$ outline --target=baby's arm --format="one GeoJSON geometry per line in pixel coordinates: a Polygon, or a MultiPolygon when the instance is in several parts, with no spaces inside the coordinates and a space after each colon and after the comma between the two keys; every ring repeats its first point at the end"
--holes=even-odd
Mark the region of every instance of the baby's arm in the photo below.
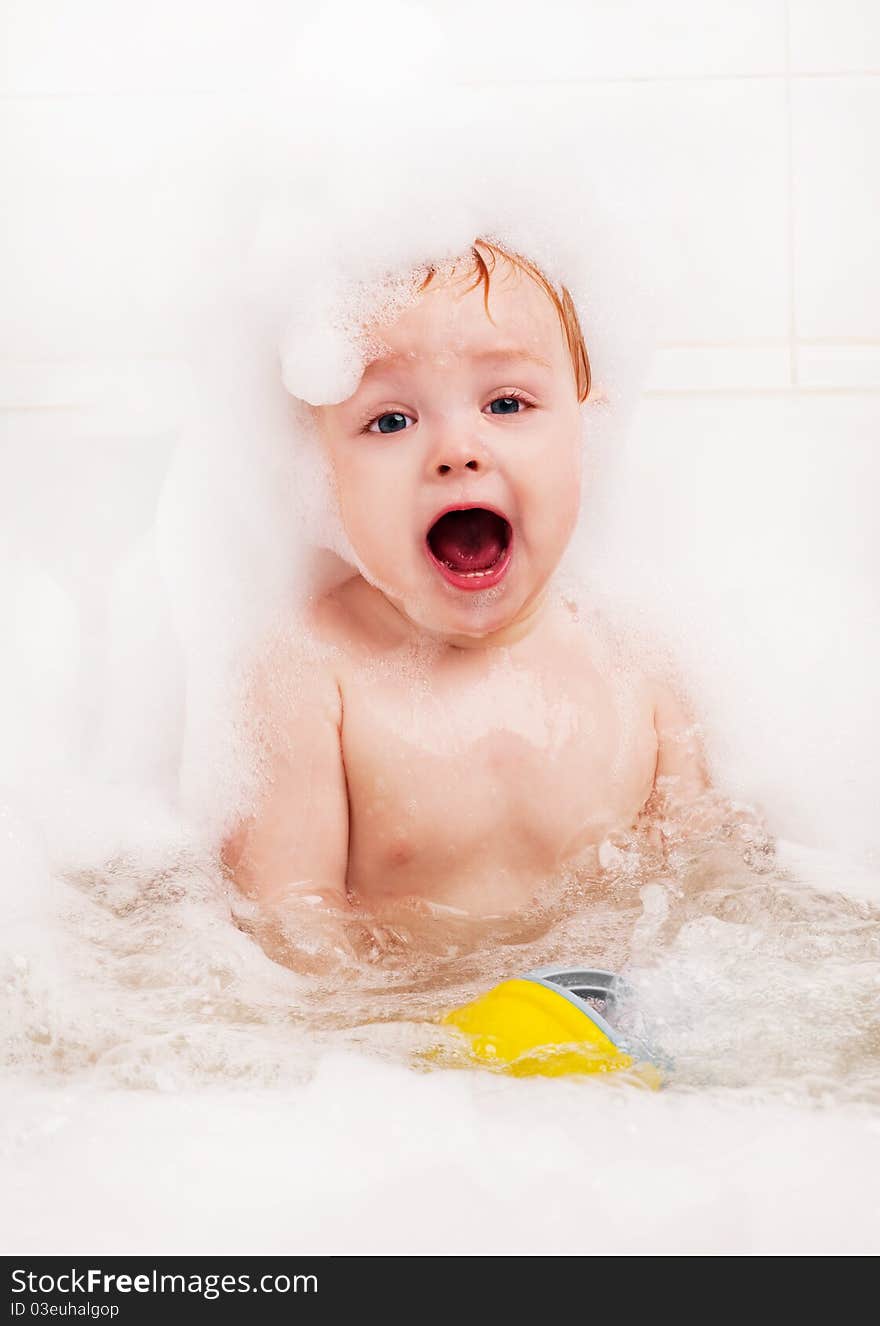
{"type": "Polygon", "coordinates": [[[657,760],[655,769],[654,790],[667,809],[692,806],[701,800],[709,789],[710,781],[698,728],[690,713],[668,684],[659,682],[655,684],[654,705],[654,725],[657,741],[657,760]]]}
{"type": "Polygon", "coordinates": [[[271,956],[291,967],[320,971],[345,954],[352,955],[352,915],[346,892],[348,841],[348,799],[340,739],[342,707],[338,684],[326,663],[297,645],[275,646],[255,674],[251,688],[249,708],[255,727],[261,764],[260,790],[254,812],[241,822],[223,845],[223,861],[240,891],[257,903],[256,935],[271,956]]]}
{"type": "Polygon", "coordinates": [[[765,825],[753,808],[730,801],[712,787],[699,727],[687,705],[665,681],[654,685],[654,723],[657,740],[657,758],[653,791],[646,810],[659,830],[665,849],[691,839],[716,837],[737,842],[754,864],[766,865],[772,855],[772,844],[765,825]]]}

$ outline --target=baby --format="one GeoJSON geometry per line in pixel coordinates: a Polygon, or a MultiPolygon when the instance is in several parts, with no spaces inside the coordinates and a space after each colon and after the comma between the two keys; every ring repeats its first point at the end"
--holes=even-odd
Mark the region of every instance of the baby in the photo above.
{"type": "Polygon", "coordinates": [[[701,799],[709,786],[698,739],[683,705],[666,683],[620,662],[554,578],[580,510],[582,407],[590,388],[588,356],[573,303],[525,259],[478,239],[467,271],[431,269],[417,300],[380,333],[386,352],[368,363],[354,395],[338,404],[313,407],[313,418],[332,473],[342,520],[360,570],[332,591],[308,601],[307,619],[271,646],[252,691],[266,774],[261,802],[225,843],[224,860],[240,889],[291,928],[340,941],[347,917],[359,917],[378,935],[406,910],[503,916],[538,903],[566,880],[596,881],[602,843],[619,830],[638,829],[701,799]]]}

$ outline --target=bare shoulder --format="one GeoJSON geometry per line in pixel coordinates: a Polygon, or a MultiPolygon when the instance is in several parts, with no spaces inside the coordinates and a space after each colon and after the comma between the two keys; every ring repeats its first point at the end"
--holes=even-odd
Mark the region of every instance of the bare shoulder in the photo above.
{"type": "Polygon", "coordinates": [[[277,730],[298,713],[307,709],[338,721],[341,711],[339,680],[339,651],[333,642],[333,632],[327,628],[328,607],[321,601],[309,601],[276,625],[262,643],[254,658],[249,679],[249,694],[252,712],[258,720],[267,723],[277,730]]]}
{"type": "Polygon", "coordinates": [[[323,702],[335,709],[339,706],[342,686],[357,664],[375,656],[385,642],[378,638],[374,617],[370,610],[370,595],[376,594],[359,576],[355,575],[333,588],[304,602],[274,629],[261,646],[254,671],[254,680],[267,702],[272,695],[275,704],[290,705],[297,697],[310,703],[323,702]]]}
{"type": "Polygon", "coordinates": [[[652,715],[658,694],[657,679],[653,670],[651,656],[642,639],[586,595],[569,589],[561,599],[568,627],[573,633],[579,659],[605,680],[610,689],[638,705],[639,709],[652,715]]]}

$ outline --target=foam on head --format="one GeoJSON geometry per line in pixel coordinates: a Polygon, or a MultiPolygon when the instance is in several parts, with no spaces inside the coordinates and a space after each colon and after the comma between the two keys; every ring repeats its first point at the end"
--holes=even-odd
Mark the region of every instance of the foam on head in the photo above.
{"type": "Polygon", "coordinates": [[[582,322],[597,379],[608,397],[619,403],[639,378],[646,347],[638,331],[650,300],[644,273],[637,270],[640,246],[621,214],[625,189],[610,177],[607,165],[598,179],[578,164],[584,147],[572,131],[534,110],[517,121],[462,89],[445,94],[442,113],[430,104],[408,108],[406,117],[378,108],[339,139],[325,120],[304,144],[294,132],[281,133],[264,166],[271,182],[249,256],[250,289],[255,302],[276,322],[285,385],[292,394],[313,404],[336,403],[353,394],[366,361],[357,333],[368,320],[390,320],[416,296],[427,265],[455,261],[482,235],[532,260],[555,286],[569,288],[582,322]]]}
{"type": "MultiPolygon", "coordinates": [[[[432,268],[444,275],[470,258],[479,238],[527,261],[581,324],[592,373],[592,389],[584,410],[586,475],[600,475],[623,435],[647,367],[655,305],[624,206],[625,188],[605,169],[600,180],[577,164],[584,148],[574,132],[547,113],[504,114],[469,89],[443,91],[442,115],[430,96],[401,113],[383,103],[370,103],[357,124],[309,123],[309,143],[304,143],[279,112],[264,168],[271,182],[248,259],[250,301],[278,346],[282,384],[294,399],[311,405],[336,404],[354,394],[366,365],[383,349],[373,334],[418,299],[432,268]]],[[[354,562],[328,489],[329,473],[312,460],[302,525],[310,540],[354,562]]],[[[315,437],[307,409],[294,410],[294,427],[305,442],[315,437]]]]}

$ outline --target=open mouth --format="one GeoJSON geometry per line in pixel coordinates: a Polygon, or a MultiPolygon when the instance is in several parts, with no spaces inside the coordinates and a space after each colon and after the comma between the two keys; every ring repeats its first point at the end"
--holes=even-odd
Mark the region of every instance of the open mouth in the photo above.
{"type": "Polygon", "coordinates": [[[505,573],[510,562],[513,533],[510,523],[500,514],[482,507],[475,506],[447,511],[437,519],[428,531],[426,541],[429,556],[448,582],[460,588],[471,589],[487,588],[498,583],[505,573]]]}

